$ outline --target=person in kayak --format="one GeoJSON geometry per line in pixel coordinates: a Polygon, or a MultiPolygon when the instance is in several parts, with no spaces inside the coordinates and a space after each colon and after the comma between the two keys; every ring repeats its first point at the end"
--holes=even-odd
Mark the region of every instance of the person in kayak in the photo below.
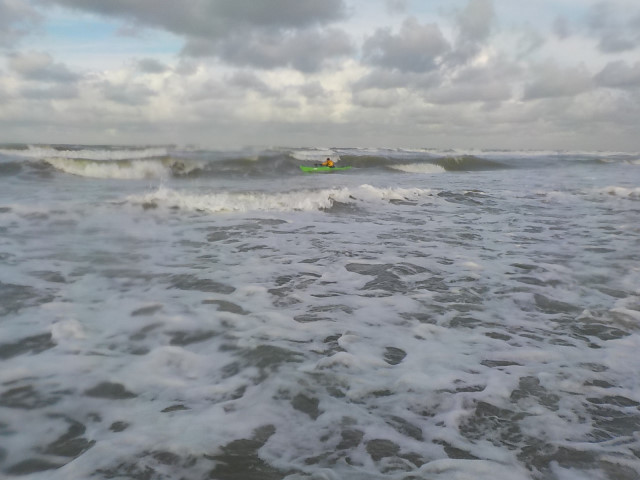
{"type": "Polygon", "coordinates": [[[321,164],[321,166],[325,166],[330,168],[334,168],[335,167],[335,163],[330,159],[332,158],[327,158],[326,161],[321,164]]]}

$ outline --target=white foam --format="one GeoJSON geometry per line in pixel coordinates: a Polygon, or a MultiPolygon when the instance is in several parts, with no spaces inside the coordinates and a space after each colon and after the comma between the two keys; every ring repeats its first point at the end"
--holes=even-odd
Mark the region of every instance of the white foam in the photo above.
{"type": "Polygon", "coordinates": [[[334,150],[328,149],[316,148],[318,149],[309,149],[291,150],[290,155],[295,159],[306,162],[312,161],[315,162],[323,162],[326,158],[330,158],[336,163],[340,161],[340,156],[334,150]]]}
{"type": "MultiPolygon", "coordinates": [[[[465,176],[373,175],[291,176],[266,184],[264,178],[171,180],[161,189],[129,197],[136,183],[81,181],[68,177],[44,180],[36,194],[11,178],[0,214],[0,274],[3,315],[2,412],[6,430],[2,470],[30,458],[64,461],[45,454],[48,445],[69,433],[69,420],[86,426],[81,436],[94,445],[62,468],[29,476],[54,480],[108,476],[145,475],[203,478],[212,475],[217,455],[233,452],[232,441],[252,438],[255,429],[273,424],[275,431],[258,453],[262,461],[296,479],[420,478],[486,480],[497,478],[529,479],[535,467],[567,478],[607,478],[589,467],[603,461],[638,470],[638,440],[624,422],[609,422],[608,411],[637,422],[637,407],[618,405],[618,397],[640,402],[638,313],[639,271],[632,259],[637,237],[627,196],[635,191],[615,165],[610,177],[593,179],[570,172],[556,177],[541,169],[525,177],[511,170],[465,176]],[[103,382],[117,383],[138,396],[124,399],[94,398],[85,392],[103,382]],[[426,184],[460,196],[472,188],[485,193],[472,205],[448,201],[421,187],[426,184]],[[561,468],[549,460],[555,447],[567,448],[561,468]],[[163,450],[181,456],[172,466],[156,460],[163,450]],[[12,401],[43,401],[37,408],[10,407],[12,401]],[[171,207],[207,214],[165,215],[171,207]],[[606,196],[607,208],[594,208],[595,196],[606,196]],[[630,189],[606,194],[608,184],[630,189]],[[375,459],[376,444],[390,455],[375,459]],[[472,459],[448,458],[453,449],[472,459]],[[589,252],[603,242],[611,252],[589,252]],[[157,204],[154,215],[138,205],[157,204]],[[128,427],[116,433],[111,427],[115,421],[128,427]],[[565,201],[548,201],[566,190],[565,201]],[[610,442],[595,440],[599,434],[612,436],[610,442]],[[530,444],[542,449],[521,455],[530,444]],[[552,194],[535,195],[542,186],[552,194]],[[359,207],[342,209],[337,202],[359,207]],[[347,437],[354,444],[339,447],[347,437]]],[[[60,159],[65,166],[98,163],[60,159]]],[[[122,162],[131,171],[135,162],[122,162]]]]}
{"type": "Polygon", "coordinates": [[[410,164],[390,165],[390,168],[408,173],[427,174],[431,174],[444,173],[447,171],[442,167],[438,165],[423,163],[412,163],[410,164]]]}
{"type": "Polygon", "coordinates": [[[610,186],[597,190],[598,193],[603,194],[609,195],[617,197],[633,199],[640,199],[640,187],[631,188],[627,187],[615,186],[610,186]]]}
{"type": "Polygon", "coordinates": [[[43,159],[48,163],[60,171],[74,175],[91,178],[131,180],[136,179],[159,179],[168,178],[171,174],[171,169],[164,162],[157,160],[113,161],[95,161],[80,159],[56,157],[43,159]]]}
{"type": "Polygon", "coordinates": [[[168,148],[164,147],[134,148],[115,148],[99,149],[101,148],[89,149],[85,148],[79,149],[62,149],[45,146],[41,146],[29,145],[27,149],[21,150],[14,149],[10,150],[6,150],[0,149],[0,153],[8,155],[37,159],[54,158],[101,160],[103,161],[110,160],[141,159],[155,157],[162,157],[168,155],[168,148]]]}
{"type": "Polygon", "coordinates": [[[156,204],[169,208],[178,208],[190,211],[202,211],[212,213],[264,211],[271,212],[316,211],[331,208],[335,202],[366,204],[373,201],[382,201],[414,199],[429,194],[430,190],[419,189],[389,188],[379,188],[368,185],[363,185],[355,188],[341,188],[314,190],[306,190],[276,193],[248,193],[222,192],[207,194],[193,194],[162,187],[155,191],[144,195],[129,196],[128,201],[137,204],[156,204]]]}

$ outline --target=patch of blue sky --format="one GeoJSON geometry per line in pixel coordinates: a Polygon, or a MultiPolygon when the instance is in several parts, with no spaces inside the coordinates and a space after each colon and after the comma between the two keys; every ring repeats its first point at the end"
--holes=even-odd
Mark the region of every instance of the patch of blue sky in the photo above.
{"type": "Polygon", "coordinates": [[[150,57],[167,61],[175,57],[181,50],[183,43],[181,38],[165,31],[134,26],[121,21],[107,19],[95,15],[58,10],[48,13],[39,33],[24,39],[22,46],[32,50],[48,52],[58,61],[72,65],[81,65],[83,69],[108,68],[120,65],[133,57],[137,58],[150,57]]]}

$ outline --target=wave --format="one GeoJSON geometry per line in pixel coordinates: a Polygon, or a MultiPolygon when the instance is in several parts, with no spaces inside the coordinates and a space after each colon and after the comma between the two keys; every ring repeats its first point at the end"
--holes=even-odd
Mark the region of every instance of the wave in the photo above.
{"type": "Polygon", "coordinates": [[[92,178],[113,179],[134,179],[165,178],[169,177],[171,173],[169,168],[161,162],[150,160],[145,160],[133,162],[127,160],[108,162],[69,158],[46,158],[44,161],[58,170],[73,175],[92,178]]]}
{"type": "MultiPolygon", "coordinates": [[[[205,156],[191,158],[183,155],[133,159],[109,160],[87,159],[77,155],[78,158],[59,156],[42,158],[41,161],[64,173],[91,178],[114,179],[165,179],[171,177],[197,177],[250,176],[263,177],[301,174],[297,166],[303,162],[299,154],[272,154],[247,157],[212,158],[205,156]]],[[[441,159],[418,160],[399,162],[397,158],[368,156],[343,156],[341,164],[361,169],[389,169],[406,173],[425,174],[442,173],[448,171],[465,171],[502,168],[507,168],[500,163],[473,157],[453,157],[441,159]]],[[[309,155],[308,160],[321,161],[309,155]]],[[[336,160],[339,155],[332,155],[336,160]]]]}
{"type": "Polygon", "coordinates": [[[75,159],[97,160],[101,161],[114,160],[128,160],[168,156],[170,151],[169,147],[116,147],[102,146],[98,147],[76,146],[63,146],[27,145],[13,148],[4,148],[0,149],[0,154],[36,159],[56,158],[75,159]]]}
{"type": "Polygon", "coordinates": [[[427,163],[413,163],[409,164],[390,165],[392,169],[401,171],[407,173],[430,174],[444,173],[446,170],[443,166],[427,163]]]}
{"type": "Polygon", "coordinates": [[[0,162],[0,176],[8,176],[15,175],[21,172],[22,166],[17,162],[0,162]]]}
{"type": "Polygon", "coordinates": [[[471,155],[460,156],[446,157],[435,160],[436,165],[440,166],[447,171],[459,171],[482,170],[509,168],[503,163],[478,157],[471,155]]]}
{"type": "Polygon", "coordinates": [[[348,155],[342,155],[343,163],[360,168],[370,168],[374,167],[387,168],[413,173],[435,173],[438,171],[465,171],[509,168],[504,163],[469,155],[437,157],[404,153],[397,156],[393,154],[385,156],[367,154],[361,155],[355,155],[352,153],[348,155]],[[411,164],[411,168],[406,166],[411,164]]]}
{"type": "Polygon", "coordinates": [[[336,152],[331,149],[323,148],[310,148],[306,149],[298,149],[290,151],[288,154],[291,158],[304,162],[310,162],[308,161],[316,162],[323,161],[327,158],[331,158],[334,162],[338,162],[342,159],[336,152]]]}
{"type": "Polygon", "coordinates": [[[56,158],[46,158],[42,160],[56,169],[65,173],[83,177],[106,179],[134,180],[143,179],[165,179],[171,176],[188,175],[202,167],[198,162],[189,162],[168,157],[161,159],[149,159],[106,161],[68,158],[60,157],[56,158]]]}
{"type": "Polygon", "coordinates": [[[625,198],[633,200],[640,200],[640,187],[632,188],[617,186],[609,186],[602,189],[597,190],[597,193],[616,197],[625,198]]]}
{"type": "Polygon", "coordinates": [[[379,188],[368,185],[363,185],[355,188],[341,188],[270,193],[250,192],[219,192],[208,194],[193,194],[162,187],[153,192],[142,195],[138,195],[127,197],[129,202],[147,209],[162,208],[213,213],[315,211],[328,210],[338,204],[352,203],[365,205],[374,202],[415,201],[421,197],[431,194],[431,190],[420,189],[384,188],[379,188]]]}
{"type": "Polygon", "coordinates": [[[598,164],[602,166],[624,164],[637,165],[639,161],[637,155],[617,155],[604,156],[598,153],[562,155],[557,152],[492,151],[482,156],[462,154],[458,151],[440,151],[425,149],[327,148],[283,148],[224,151],[181,149],[171,146],[143,147],[125,147],[66,145],[6,145],[0,145],[0,156],[6,165],[10,162],[18,163],[0,168],[0,175],[13,175],[32,168],[46,171],[52,167],[60,172],[90,178],[113,179],[166,179],[172,177],[216,177],[233,178],[244,177],[271,178],[300,175],[298,165],[317,163],[329,157],[343,165],[354,166],[354,171],[381,170],[392,173],[433,174],[447,172],[467,172],[514,168],[556,168],[568,164],[598,164]]]}

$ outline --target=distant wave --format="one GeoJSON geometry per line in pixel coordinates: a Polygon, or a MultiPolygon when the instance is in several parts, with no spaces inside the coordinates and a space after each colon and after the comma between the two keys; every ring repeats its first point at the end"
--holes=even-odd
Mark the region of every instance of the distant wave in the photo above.
{"type": "Polygon", "coordinates": [[[470,155],[464,155],[462,156],[448,157],[437,159],[435,163],[448,171],[482,170],[508,168],[505,164],[493,160],[489,160],[470,155]]]}
{"type": "Polygon", "coordinates": [[[408,164],[391,165],[391,169],[397,170],[408,173],[427,174],[434,174],[447,172],[445,168],[441,166],[428,163],[412,163],[408,164]]]}
{"type": "Polygon", "coordinates": [[[163,159],[143,159],[108,161],[56,157],[42,159],[43,161],[58,170],[73,175],[91,178],[131,180],[142,179],[160,179],[167,178],[173,175],[186,175],[200,168],[200,165],[194,162],[187,162],[168,157],[163,159]]]}
{"type": "MultiPolygon", "coordinates": [[[[213,176],[278,176],[299,174],[298,165],[308,163],[301,160],[299,153],[294,156],[288,153],[266,154],[251,157],[209,158],[205,155],[198,158],[177,155],[145,158],[145,154],[152,154],[149,150],[139,152],[140,158],[108,159],[97,159],[85,158],[86,151],[78,151],[71,157],[62,155],[69,152],[58,151],[56,156],[39,157],[41,161],[64,173],[90,178],[117,179],[140,179],[155,178],[213,176]]],[[[424,174],[435,174],[450,171],[463,171],[508,168],[501,163],[470,156],[423,160],[417,159],[410,161],[394,158],[365,155],[366,156],[343,156],[340,163],[362,169],[389,169],[405,173],[424,174]]],[[[123,152],[115,152],[114,157],[127,155],[123,152]]],[[[108,157],[107,152],[103,152],[97,156],[108,157]]],[[[331,155],[335,159],[340,157],[336,155],[331,155]]]]}
{"type": "Polygon", "coordinates": [[[151,193],[129,197],[127,201],[141,206],[146,209],[164,208],[213,213],[224,213],[261,211],[265,212],[274,211],[280,212],[295,211],[316,211],[330,209],[337,203],[344,204],[348,203],[367,204],[377,201],[387,202],[415,200],[428,194],[432,191],[423,189],[379,188],[368,185],[362,185],[356,188],[344,188],[268,193],[253,192],[249,193],[219,192],[208,194],[199,194],[187,193],[163,187],[151,193]]]}
{"type": "Polygon", "coordinates": [[[6,176],[52,169],[64,173],[88,178],[132,180],[145,179],[164,179],[173,177],[238,178],[248,177],[271,178],[300,175],[299,165],[318,163],[329,157],[343,165],[353,166],[353,174],[370,170],[380,170],[388,173],[430,175],[447,172],[467,172],[519,168],[557,168],[568,163],[597,165],[601,167],[624,165],[634,166],[640,164],[637,154],[573,152],[567,155],[559,152],[479,151],[474,154],[466,154],[458,150],[351,148],[281,148],[226,151],[201,150],[190,148],[182,149],[170,146],[142,147],[127,147],[71,145],[0,145],[0,175],[6,176]]]}
{"type": "Polygon", "coordinates": [[[492,160],[485,159],[471,155],[437,157],[424,155],[406,154],[394,156],[392,151],[389,156],[372,155],[367,152],[362,155],[342,155],[342,160],[344,164],[352,165],[359,168],[369,168],[376,167],[389,168],[406,172],[415,173],[433,173],[445,171],[465,171],[509,168],[504,163],[492,160]]]}
{"type": "Polygon", "coordinates": [[[168,156],[169,152],[168,147],[143,147],[137,148],[133,147],[129,148],[125,147],[95,147],[91,148],[84,146],[51,146],[28,145],[12,148],[6,148],[0,149],[1,154],[37,159],[56,158],[98,160],[102,161],[113,160],[139,159],[168,156]]]}

